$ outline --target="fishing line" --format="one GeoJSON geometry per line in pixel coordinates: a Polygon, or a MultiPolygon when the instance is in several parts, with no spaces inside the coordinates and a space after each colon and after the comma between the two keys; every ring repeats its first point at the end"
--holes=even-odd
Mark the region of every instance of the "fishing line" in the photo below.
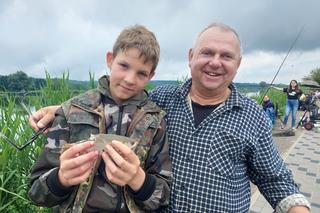
{"type": "Polygon", "coordinates": [[[274,82],[274,81],[278,75],[283,65],[292,49],[295,45],[302,32],[304,28],[304,26],[302,26],[294,41],[293,42],[284,58],[281,63],[277,71],[265,93],[262,97],[261,100],[260,105],[261,105],[263,101],[263,97],[265,97],[269,91],[274,82]]]}

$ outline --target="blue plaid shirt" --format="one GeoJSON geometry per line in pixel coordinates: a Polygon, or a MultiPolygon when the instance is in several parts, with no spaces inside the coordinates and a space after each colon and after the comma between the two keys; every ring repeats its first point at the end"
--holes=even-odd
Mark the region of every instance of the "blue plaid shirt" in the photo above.
{"type": "Polygon", "coordinates": [[[191,84],[190,79],[181,86],[168,85],[156,88],[150,95],[151,99],[167,112],[168,131],[170,146],[170,155],[172,159],[174,179],[171,192],[171,198],[169,208],[164,212],[248,212],[250,204],[250,181],[257,185],[262,193],[274,208],[283,199],[290,195],[299,193],[298,189],[290,172],[281,158],[274,144],[271,131],[263,111],[255,102],[238,93],[234,85],[230,84],[231,95],[225,102],[216,109],[195,128],[193,114],[191,110],[188,95],[191,84]]]}

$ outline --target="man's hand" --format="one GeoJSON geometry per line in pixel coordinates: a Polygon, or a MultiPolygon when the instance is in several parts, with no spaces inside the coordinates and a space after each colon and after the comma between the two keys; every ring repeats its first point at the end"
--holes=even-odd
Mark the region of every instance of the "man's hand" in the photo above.
{"type": "Polygon", "coordinates": [[[39,131],[40,128],[43,128],[49,125],[54,119],[56,110],[61,106],[57,105],[53,105],[55,106],[50,106],[42,108],[32,114],[29,118],[29,124],[36,132],[39,131]]]}
{"type": "Polygon", "coordinates": [[[85,181],[89,176],[92,171],[93,166],[95,161],[98,157],[99,151],[94,151],[86,152],[94,146],[94,141],[88,141],[83,143],[77,144],[74,145],[62,153],[60,157],[60,166],[58,174],[59,180],[62,185],[66,187],[77,185],[85,181]]]}
{"type": "Polygon", "coordinates": [[[289,213],[310,213],[310,211],[307,207],[303,206],[297,206],[290,208],[288,212],[289,213]]]}
{"type": "Polygon", "coordinates": [[[118,185],[122,186],[127,185],[135,191],[138,191],[142,186],[145,180],[145,173],[140,166],[140,161],[137,155],[128,147],[122,143],[114,140],[111,144],[106,145],[105,152],[102,153],[102,156],[105,162],[105,167],[106,175],[110,181],[118,185]]]}

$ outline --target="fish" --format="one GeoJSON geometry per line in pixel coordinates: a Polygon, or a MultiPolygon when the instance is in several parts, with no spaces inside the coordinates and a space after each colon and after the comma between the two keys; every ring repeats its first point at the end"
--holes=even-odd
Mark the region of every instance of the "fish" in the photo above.
{"type": "MultiPolygon", "coordinates": [[[[95,141],[95,146],[89,149],[88,152],[97,150],[101,152],[103,152],[105,148],[106,145],[111,143],[114,140],[118,141],[124,144],[134,151],[137,146],[138,142],[135,140],[131,138],[124,136],[113,134],[94,134],[96,135],[91,135],[89,139],[87,140],[82,140],[75,143],[67,143],[62,146],[61,153],[62,153],[73,146],[73,145],[84,142],[89,140],[94,141],[95,141]]],[[[84,153],[79,153],[82,154],[84,153]]]]}
{"type": "MultiPolygon", "coordinates": [[[[75,143],[69,143],[62,145],[61,153],[62,152],[63,152],[75,145],[75,144],[82,143],[89,140],[95,141],[95,145],[86,151],[87,152],[93,151],[98,149],[100,153],[102,152],[104,151],[106,145],[111,143],[114,139],[121,142],[127,146],[132,150],[134,151],[138,144],[138,141],[128,137],[112,134],[97,134],[95,135],[91,135],[89,139],[87,140],[82,140],[75,143]]],[[[101,155],[102,154],[99,154],[95,162],[91,172],[88,178],[84,182],[80,183],[75,199],[75,200],[72,212],[82,212],[82,209],[90,192],[93,182],[93,180],[100,164],[101,159],[101,155]]],[[[85,153],[79,153],[81,155],[85,153]]]]}

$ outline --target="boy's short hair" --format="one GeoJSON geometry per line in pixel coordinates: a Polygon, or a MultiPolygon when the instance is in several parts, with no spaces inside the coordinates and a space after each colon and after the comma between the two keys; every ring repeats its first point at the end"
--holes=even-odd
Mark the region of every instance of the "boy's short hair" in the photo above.
{"type": "Polygon", "coordinates": [[[124,52],[131,48],[137,48],[140,52],[140,57],[144,57],[145,61],[143,62],[146,63],[150,62],[153,66],[151,71],[154,72],[157,66],[159,60],[160,52],[160,47],[154,33],[150,31],[145,27],[141,25],[135,25],[126,28],[121,32],[116,41],[113,47],[113,52],[114,58],[120,51],[124,52]]]}

